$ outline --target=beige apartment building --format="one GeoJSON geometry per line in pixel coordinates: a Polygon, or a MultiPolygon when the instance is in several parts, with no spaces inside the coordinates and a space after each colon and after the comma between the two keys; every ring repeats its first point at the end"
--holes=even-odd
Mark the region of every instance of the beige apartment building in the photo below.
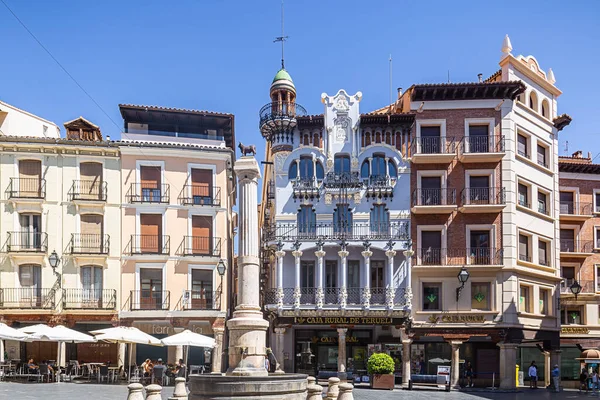
{"type": "MultiPolygon", "coordinates": [[[[122,246],[120,324],[134,326],[158,338],[186,329],[216,338],[218,345],[213,354],[221,355],[225,319],[229,304],[227,296],[233,256],[233,228],[232,207],[235,201],[235,190],[232,170],[235,154],[233,150],[234,136],[234,117],[228,114],[148,106],[120,105],[121,114],[124,120],[124,131],[118,144],[121,156],[122,246]]],[[[167,360],[173,362],[182,357],[182,349],[139,345],[135,349],[134,360],[139,364],[147,358],[167,360]]],[[[189,364],[210,365],[210,354],[199,348],[192,348],[189,355],[189,364]]],[[[212,363],[214,370],[221,370],[221,356],[212,363]]]]}

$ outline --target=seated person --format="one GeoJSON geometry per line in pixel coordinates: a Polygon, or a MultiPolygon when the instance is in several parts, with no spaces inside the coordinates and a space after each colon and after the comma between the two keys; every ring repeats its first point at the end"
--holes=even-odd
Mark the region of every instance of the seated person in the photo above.
{"type": "Polygon", "coordinates": [[[152,373],[153,365],[150,359],[147,358],[142,365],[141,365],[144,377],[150,377],[152,373]]]}
{"type": "Polygon", "coordinates": [[[165,373],[167,368],[163,363],[162,359],[160,357],[157,361],[157,366],[156,364],[153,368],[154,374],[155,376],[159,375],[155,372],[162,369],[162,375],[160,376],[165,376],[165,373]]]}
{"type": "Polygon", "coordinates": [[[36,373],[38,368],[39,368],[37,364],[35,363],[33,358],[30,358],[27,363],[28,373],[36,373]]]}
{"type": "Polygon", "coordinates": [[[176,377],[186,377],[186,366],[183,361],[183,359],[179,359],[177,364],[176,365],[176,377]]]}

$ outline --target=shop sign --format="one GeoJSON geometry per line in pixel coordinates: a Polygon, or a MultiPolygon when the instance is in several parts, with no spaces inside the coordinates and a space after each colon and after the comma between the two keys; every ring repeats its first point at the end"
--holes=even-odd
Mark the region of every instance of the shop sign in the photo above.
{"type": "Polygon", "coordinates": [[[402,319],[387,317],[294,317],[293,324],[300,325],[331,325],[335,324],[346,325],[402,325],[402,319]]]}
{"type": "MultiPolygon", "coordinates": [[[[338,337],[334,337],[322,336],[323,337],[314,336],[311,340],[313,344],[319,344],[317,343],[326,344],[337,344],[338,342],[338,337]]],[[[355,343],[359,343],[359,339],[357,337],[351,336],[346,336],[346,343],[349,344],[355,343]]]]}
{"type": "Polygon", "coordinates": [[[589,329],[584,327],[561,327],[561,333],[564,334],[587,334],[589,333],[589,329]]]}
{"type": "Polygon", "coordinates": [[[433,315],[429,316],[428,321],[431,323],[481,323],[485,322],[485,315],[441,315],[441,316],[433,314],[433,315]]]}

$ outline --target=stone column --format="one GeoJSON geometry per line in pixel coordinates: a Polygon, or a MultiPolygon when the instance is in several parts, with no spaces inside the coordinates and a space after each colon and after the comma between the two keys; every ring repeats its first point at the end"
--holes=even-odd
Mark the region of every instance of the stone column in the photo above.
{"type": "Polygon", "coordinates": [[[402,384],[404,388],[408,387],[408,385],[411,373],[411,349],[412,339],[403,339],[402,342],[403,347],[402,358],[402,363],[403,367],[402,370],[402,384]]]}
{"type": "Polygon", "coordinates": [[[213,329],[215,341],[215,347],[213,348],[212,359],[212,364],[211,373],[220,374],[222,373],[223,364],[223,346],[224,326],[215,327],[213,324],[213,329]]]}
{"type": "Polygon", "coordinates": [[[125,343],[119,343],[118,345],[118,349],[117,366],[119,367],[123,367],[123,370],[125,370],[125,366],[126,348],[127,344],[125,343]]]}
{"type": "MultiPolygon", "coordinates": [[[[390,177],[389,172],[388,161],[389,163],[389,157],[385,157],[385,175],[388,180],[389,180],[390,177]]],[[[393,137],[393,132],[392,135],[393,137]]]]}
{"type": "Polygon", "coordinates": [[[318,264],[317,273],[317,283],[316,300],[316,304],[318,309],[322,309],[324,302],[324,259],[326,252],[322,250],[315,251],[315,255],[317,258],[317,266],[318,264]]]}
{"type": "Polygon", "coordinates": [[[304,252],[296,250],[291,253],[295,258],[295,277],[294,300],[294,307],[299,308],[301,304],[301,282],[300,273],[301,275],[300,268],[300,258],[304,252]]]}
{"type": "Polygon", "coordinates": [[[341,381],[347,379],[346,366],[346,338],[347,328],[338,328],[338,376],[341,381]]]}
{"type": "Polygon", "coordinates": [[[281,370],[284,371],[284,336],[286,329],[287,328],[275,328],[276,340],[276,349],[275,356],[277,360],[277,362],[279,362],[281,366],[281,370]]]}
{"type": "Polygon", "coordinates": [[[155,384],[151,384],[151,385],[146,386],[146,400],[162,400],[162,398],[161,394],[162,388],[160,385],[155,384]]]}
{"type": "Polygon", "coordinates": [[[143,387],[143,385],[139,383],[133,383],[128,385],[128,395],[127,400],[144,400],[143,387]]]}
{"type": "Polygon", "coordinates": [[[277,305],[279,309],[282,309],[284,304],[283,277],[283,260],[286,252],[280,250],[275,252],[277,263],[277,272],[276,270],[277,278],[277,305]]]}
{"type": "Polygon", "coordinates": [[[5,348],[4,344],[4,340],[0,339],[0,362],[4,362],[5,361],[4,356],[5,348]]]}
{"type": "Polygon", "coordinates": [[[406,274],[405,304],[405,308],[409,310],[412,309],[412,256],[415,254],[411,247],[403,252],[406,262],[407,273],[406,274]]]}
{"type": "Polygon", "coordinates": [[[516,352],[518,345],[514,343],[499,343],[500,351],[500,382],[499,389],[516,389],[516,352]]]}
{"type": "Polygon", "coordinates": [[[179,360],[184,358],[184,351],[183,346],[176,346],[175,353],[175,362],[178,362],[179,360]]]}
{"type": "MultiPolygon", "coordinates": [[[[544,356],[544,383],[545,387],[547,387],[552,384],[551,379],[551,369],[552,371],[551,362],[551,356],[549,351],[545,351],[543,352],[544,356]]],[[[523,371],[524,373],[524,377],[527,376],[527,371],[523,371]]],[[[540,382],[538,382],[539,386],[540,382]]]]}
{"type": "Polygon", "coordinates": [[[341,309],[345,309],[347,304],[347,296],[348,298],[347,289],[347,257],[349,254],[349,252],[345,250],[342,250],[337,253],[341,259],[341,280],[339,298],[339,304],[341,309]]]}
{"type": "Polygon", "coordinates": [[[370,300],[371,296],[370,285],[371,270],[370,265],[370,258],[373,254],[372,251],[366,250],[361,253],[364,258],[364,272],[365,280],[363,283],[363,291],[362,295],[363,307],[367,311],[370,307],[370,300]]]}
{"type": "Polygon", "coordinates": [[[234,168],[238,181],[239,204],[238,257],[237,267],[238,271],[238,303],[232,317],[227,323],[229,330],[229,344],[228,348],[229,364],[228,375],[241,376],[268,376],[264,361],[266,356],[266,334],[269,324],[263,317],[260,305],[260,263],[259,252],[258,201],[257,188],[260,175],[260,169],[255,157],[242,157],[237,160],[234,168]]]}
{"type": "Polygon", "coordinates": [[[388,258],[388,266],[387,270],[388,276],[388,285],[386,291],[386,298],[387,308],[391,311],[394,307],[395,294],[394,279],[394,256],[396,255],[396,251],[392,250],[387,250],[385,253],[388,258]]]}
{"type": "Polygon", "coordinates": [[[326,399],[337,399],[337,398],[339,394],[339,389],[340,379],[335,377],[330,377],[328,380],[328,386],[327,395],[326,399]]]}
{"type": "Polygon", "coordinates": [[[460,345],[464,342],[460,341],[450,341],[451,346],[452,350],[451,369],[451,374],[450,383],[451,387],[455,388],[459,388],[460,354],[460,345]]]}

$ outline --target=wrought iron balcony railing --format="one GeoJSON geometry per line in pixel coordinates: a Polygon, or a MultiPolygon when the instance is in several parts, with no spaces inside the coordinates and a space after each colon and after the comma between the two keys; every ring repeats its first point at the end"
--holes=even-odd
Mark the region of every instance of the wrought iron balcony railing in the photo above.
{"type": "Polygon", "coordinates": [[[591,253],[593,250],[593,241],[582,241],[567,239],[560,239],[560,251],[566,253],[591,253]]]}
{"type": "Polygon", "coordinates": [[[98,180],[74,180],[69,193],[71,200],[77,201],[107,201],[107,182],[98,180]]]}
{"type": "Polygon", "coordinates": [[[461,148],[463,153],[500,153],[505,151],[505,141],[503,135],[493,135],[491,136],[468,136],[463,138],[461,148]]]}
{"type": "Polygon", "coordinates": [[[412,196],[412,206],[437,206],[456,205],[456,189],[452,188],[436,188],[430,189],[418,188],[413,191],[412,196]]]}
{"type": "MultiPolygon", "coordinates": [[[[597,291],[600,291],[600,282],[596,283],[592,280],[578,280],[577,283],[581,286],[581,290],[580,294],[593,294],[597,291]]],[[[575,280],[574,278],[564,278],[560,284],[560,294],[574,295],[570,288],[574,284],[575,280]]]]}
{"type": "Polygon", "coordinates": [[[331,222],[309,224],[287,223],[278,223],[271,227],[271,230],[265,233],[266,240],[270,241],[274,240],[291,241],[308,241],[320,239],[333,241],[345,239],[346,240],[408,240],[410,234],[409,230],[410,220],[398,220],[389,222],[357,223],[348,224],[331,222]]]}
{"type": "Polygon", "coordinates": [[[260,119],[259,126],[262,132],[265,129],[263,125],[276,125],[278,120],[284,120],[295,119],[296,117],[308,115],[306,109],[300,105],[294,102],[282,101],[275,102],[272,102],[265,105],[260,109],[259,114],[260,119]]]}
{"type": "Polygon", "coordinates": [[[477,248],[468,248],[464,249],[456,248],[418,248],[415,253],[416,261],[416,265],[425,266],[429,265],[444,266],[475,265],[503,265],[503,250],[486,247],[479,247],[477,248]]]}
{"type": "Polygon", "coordinates": [[[0,308],[7,309],[42,309],[51,310],[55,308],[55,290],[50,288],[23,287],[25,288],[0,288],[0,308]]]}
{"type": "Polygon", "coordinates": [[[363,187],[363,183],[359,176],[359,172],[344,172],[340,173],[330,172],[326,174],[324,182],[324,186],[329,189],[338,189],[342,188],[353,189],[359,189],[363,187]]]}
{"type": "Polygon", "coordinates": [[[216,257],[220,257],[221,253],[221,237],[188,236],[184,236],[183,240],[178,249],[176,254],[180,256],[195,256],[216,257]]]}
{"type": "Polygon", "coordinates": [[[170,235],[131,235],[130,241],[126,249],[125,253],[130,255],[141,254],[149,254],[170,255],[170,235]]]}
{"type": "Polygon", "coordinates": [[[96,289],[74,288],[62,289],[62,299],[63,309],[84,309],[107,310],[114,310],[116,307],[116,289],[96,289]]]}
{"type": "Polygon", "coordinates": [[[169,310],[170,306],[170,291],[158,291],[149,289],[147,290],[132,290],[130,293],[129,303],[131,311],[138,310],[169,310]]]}
{"type": "Polygon", "coordinates": [[[5,246],[6,251],[10,253],[13,252],[23,252],[46,253],[48,249],[48,234],[43,232],[19,231],[7,232],[7,240],[5,246]]]}
{"type": "Polygon", "coordinates": [[[293,193],[294,198],[311,198],[320,197],[320,182],[314,177],[310,177],[308,178],[298,178],[292,181],[293,193]]]}
{"type": "Polygon", "coordinates": [[[435,136],[433,137],[418,137],[414,139],[412,145],[412,154],[451,154],[456,153],[456,144],[454,136],[449,138],[442,136],[435,136]]]}
{"type": "Polygon", "coordinates": [[[560,215],[580,215],[591,216],[593,212],[593,204],[588,202],[582,202],[560,201],[560,215]]]}
{"type": "Polygon", "coordinates": [[[127,198],[130,203],[169,203],[170,199],[170,184],[138,183],[131,183],[130,187],[126,195],[127,198]]]}
{"type": "MultiPolygon", "coordinates": [[[[346,289],[347,296],[346,303],[349,306],[362,306],[366,288],[351,287],[346,289]]],[[[370,305],[375,306],[382,306],[387,304],[386,298],[387,294],[387,288],[376,287],[368,289],[370,294],[370,305]]],[[[324,305],[329,306],[340,306],[340,288],[323,288],[324,296],[324,305]]],[[[314,287],[309,287],[305,288],[300,288],[300,305],[316,305],[316,294],[318,289],[314,287]]],[[[277,289],[274,288],[265,290],[264,295],[264,305],[273,305],[277,304],[277,289]]],[[[284,306],[290,306],[294,304],[294,288],[283,288],[283,302],[284,306]]],[[[406,300],[404,297],[405,291],[396,287],[394,297],[394,304],[405,306],[406,300]]]]}
{"type": "Polygon", "coordinates": [[[177,310],[221,310],[221,290],[214,291],[196,290],[185,290],[178,304],[177,310]]]}
{"type": "Polygon", "coordinates": [[[184,186],[179,196],[179,202],[181,205],[194,206],[221,206],[221,188],[218,186],[211,187],[197,184],[184,185],[184,186]]]}
{"type": "Polygon", "coordinates": [[[45,199],[46,195],[46,180],[37,178],[10,178],[9,185],[6,191],[7,197],[9,199],[23,198],[24,199],[45,199]]]}
{"type": "Polygon", "coordinates": [[[498,187],[484,187],[480,188],[466,188],[462,190],[461,195],[463,205],[498,205],[505,204],[505,193],[504,188],[498,187]]]}
{"type": "Polygon", "coordinates": [[[107,234],[72,234],[70,249],[71,254],[108,254],[110,246],[110,236],[107,234]]]}

